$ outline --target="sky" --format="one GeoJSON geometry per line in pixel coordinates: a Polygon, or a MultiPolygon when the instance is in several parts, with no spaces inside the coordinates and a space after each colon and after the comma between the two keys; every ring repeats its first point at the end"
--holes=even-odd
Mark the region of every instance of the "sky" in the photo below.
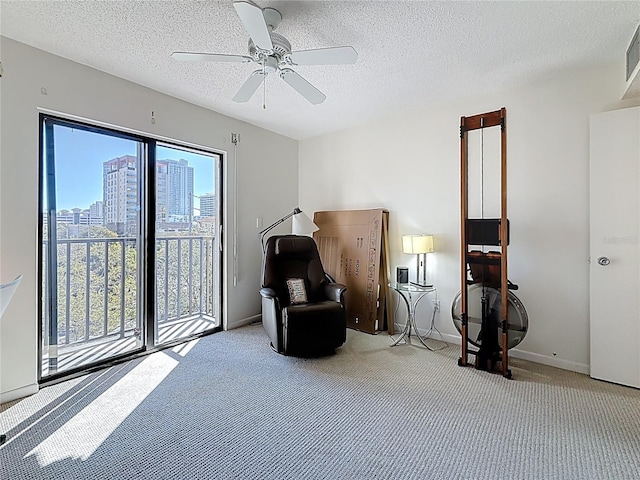
{"type": "MultiPolygon", "coordinates": [[[[57,210],[77,208],[86,209],[93,203],[102,199],[102,162],[124,155],[136,155],[137,143],[139,142],[57,125],[54,128],[57,210]]],[[[214,177],[215,157],[197,154],[175,148],[158,146],[156,154],[157,159],[185,159],[194,169],[194,192],[196,196],[214,192],[214,177]]],[[[196,197],[195,208],[200,205],[196,197]]]]}

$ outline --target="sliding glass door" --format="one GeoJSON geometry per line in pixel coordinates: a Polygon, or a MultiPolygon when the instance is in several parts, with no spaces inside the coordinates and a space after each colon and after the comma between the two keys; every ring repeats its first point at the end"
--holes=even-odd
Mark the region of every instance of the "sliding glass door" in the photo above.
{"type": "Polygon", "coordinates": [[[40,378],[45,379],[83,370],[91,366],[177,342],[218,329],[220,325],[220,227],[219,203],[221,155],[156,142],[152,139],[49,116],[41,115],[41,264],[40,378]]]}
{"type": "Polygon", "coordinates": [[[141,239],[141,154],[144,150],[143,144],[134,138],[114,135],[62,121],[45,119],[43,123],[42,230],[43,311],[42,334],[42,377],[137,350],[142,347],[139,333],[142,328],[139,300],[140,274],[139,264],[141,239]]]}
{"type": "Polygon", "coordinates": [[[158,145],[156,149],[156,188],[155,203],[156,220],[155,319],[155,342],[159,345],[175,341],[219,326],[216,306],[219,300],[217,285],[218,227],[217,190],[216,185],[219,156],[166,145],[158,145]]]}

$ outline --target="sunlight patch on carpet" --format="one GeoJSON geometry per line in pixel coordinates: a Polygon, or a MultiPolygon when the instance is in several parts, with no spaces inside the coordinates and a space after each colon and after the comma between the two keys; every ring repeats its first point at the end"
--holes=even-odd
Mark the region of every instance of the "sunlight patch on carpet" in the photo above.
{"type": "Polygon", "coordinates": [[[185,357],[194,346],[198,343],[200,339],[195,339],[191,341],[183,344],[178,345],[172,349],[173,352],[183,357],[185,357]]]}
{"type": "Polygon", "coordinates": [[[43,467],[67,458],[85,460],[89,458],[96,450],[166,377],[179,363],[162,352],[148,357],[76,415],[72,419],[29,452],[26,457],[35,455],[39,464],[43,467]]]}

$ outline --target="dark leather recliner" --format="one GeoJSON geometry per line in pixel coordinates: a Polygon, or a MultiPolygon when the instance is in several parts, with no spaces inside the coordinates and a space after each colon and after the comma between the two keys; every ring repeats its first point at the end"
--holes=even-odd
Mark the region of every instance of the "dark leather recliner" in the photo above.
{"type": "Polygon", "coordinates": [[[314,356],[331,353],[346,341],[346,312],[344,302],[344,294],[346,286],[336,283],[331,283],[324,271],[315,241],[311,237],[291,235],[271,236],[267,241],[263,261],[261,288],[260,293],[262,297],[262,324],[271,341],[272,348],[278,353],[295,356],[314,356]],[[291,304],[287,279],[303,279],[308,302],[300,304],[291,304]]]}

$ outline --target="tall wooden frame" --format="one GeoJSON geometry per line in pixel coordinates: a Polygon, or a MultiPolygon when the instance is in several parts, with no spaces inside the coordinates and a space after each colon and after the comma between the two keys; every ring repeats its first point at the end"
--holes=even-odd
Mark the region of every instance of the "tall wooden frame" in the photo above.
{"type": "Polygon", "coordinates": [[[500,255],[501,329],[501,363],[503,376],[511,379],[511,372],[508,367],[508,280],[507,259],[508,237],[507,202],[507,155],[506,132],[506,110],[504,107],[499,110],[461,118],[460,127],[461,203],[461,319],[462,354],[458,361],[460,366],[466,366],[468,362],[468,355],[478,353],[468,349],[468,292],[467,267],[469,258],[468,203],[469,199],[468,176],[468,137],[467,132],[496,126],[501,126],[501,165],[500,169],[501,181],[501,211],[499,231],[500,246],[501,250],[500,255]]]}

